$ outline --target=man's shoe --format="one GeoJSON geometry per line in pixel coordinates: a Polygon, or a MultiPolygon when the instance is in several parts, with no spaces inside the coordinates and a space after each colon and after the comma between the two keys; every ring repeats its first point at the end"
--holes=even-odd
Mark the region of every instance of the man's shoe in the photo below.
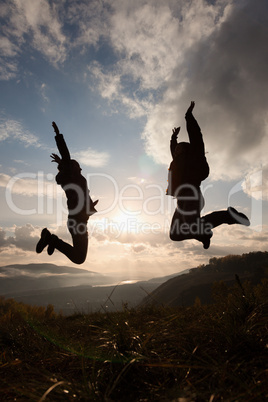
{"type": "Polygon", "coordinates": [[[41,253],[47,245],[48,245],[52,235],[51,234],[48,230],[47,228],[44,228],[41,233],[41,237],[39,241],[36,246],[36,251],[37,253],[41,253]]]}
{"type": "Polygon", "coordinates": [[[57,239],[57,236],[52,234],[51,236],[47,250],[48,255],[52,255],[54,253],[55,247],[55,243],[57,239]]]}
{"type": "Polygon", "coordinates": [[[210,242],[213,235],[213,233],[210,229],[210,232],[208,234],[204,234],[198,237],[200,238],[196,239],[203,243],[203,247],[204,249],[208,249],[210,246],[210,242]]]}
{"type": "MultiPolygon", "coordinates": [[[[200,242],[203,243],[203,247],[204,249],[208,249],[210,246],[210,242],[213,235],[213,233],[211,229],[211,225],[207,223],[204,225],[204,229],[206,230],[200,230],[200,234],[196,235],[194,238],[200,242]]],[[[201,223],[202,219],[202,217],[200,221],[201,223]]]]}
{"type": "Polygon", "coordinates": [[[228,207],[227,211],[228,211],[230,218],[230,222],[229,220],[228,224],[241,224],[246,226],[250,226],[250,222],[246,215],[242,214],[244,213],[239,213],[236,209],[232,207],[228,207]]]}
{"type": "Polygon", "coordinates": [[[202,240],[203,246],[204,249],[208,249],[210,246],[210,241],[212,236],[213,235],[209,236],[208,235],[202,240]]]}

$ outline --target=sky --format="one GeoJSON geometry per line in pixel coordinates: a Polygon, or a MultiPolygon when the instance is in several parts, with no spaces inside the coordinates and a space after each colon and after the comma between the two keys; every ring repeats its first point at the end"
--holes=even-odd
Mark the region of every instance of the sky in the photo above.
{"type": "Polygon", "coordinates": [[[49,257],[45,251],[38,256],[34,249],[44,226],[68,242],[71,238],[66,227],[67,214],[64,193],[54,180],[57,169],[50,159],[50,154],[57,151],[51,122],[55,120],[64,136],[72,156],[80,162],[83,175],[88,179],[92,200],[99,199],[98,212],[88,221],[89,241],[88,257],[80,268],[115,276],[121,280],[136,280],[168,275],[206,263],[213,257],[267,250],[268,240],[268,169],[267,160],[268,138],[268,51],[268,4],[266,0],[251,1],[243,0],[112,0],[1,0],[0,7],[0,237],[1,266],[20,263],[51,263],[76,267],[65,256],[56,251],[49,257]],[[206,251],[195,239],[177,243],[169,239],[169,226],[175,207],[175,201],[166,194],[168,168],[171,161],[169,143],[173,127],[181,126],[180,141],[187,141],[184,115],[192,99],[196,102],[194,114],[202,130],[211,175],[201,184],[206,203],[202,214],[232,206],[247,214],[251,221],[250,227],[224,225],[215,229],[210,248],[206,251]]]}

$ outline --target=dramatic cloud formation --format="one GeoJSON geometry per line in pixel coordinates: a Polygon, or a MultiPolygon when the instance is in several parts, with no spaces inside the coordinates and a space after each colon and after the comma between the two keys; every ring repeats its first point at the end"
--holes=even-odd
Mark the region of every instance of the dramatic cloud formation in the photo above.
{"type": "MultiPolygon", "coordinates": [[[[6,216],[0,236],[1,257],[6,261],[17,253],[27,259],[36,258],[35,245],[44,223],[60,237],[70,241],[66,228],[66,216],[60,211],[66,200],[63,190],[53,182],[57,166],[49,163],[49,153],[56,152],[52,130],[48,136],[50,122],[55,118],[63,131],[72,156],[80,162],[88,180],[93,199],[100,199],[97,218],[89,221],[90,247],[89,269],[103,270],[105,266],[136,272],[160,270],[174,272],[205,262],[208,257],[248,251],[254,247],[264,249],[267,236],[265,220],[266,210],[257,202],[268,198],[267,170],[268,122],[267,74],[268,4],[266,0],[251,1],[247,0],[146,0],[90,0],[49,1],[45,0],[3,0],[0,5],[1,22],[0,31],[0,77],[3,97],[0,113],[0,139],[2,151],[0,180],[1,206],[12,218],[6,216]],[[211,249],[204,251],[201,245],[193,241],[172,244],[168,236],[169,224],[175,205],[165,196],[167,169],[170,162],[169,141],[174,126],[181,126],[180,140],[187,140],[184,117],[191,100],[196,100],[195,115],[203,132],[211,174],[205,185],[212,200],[206,204],[210,210],[226,208],[230,199],[253,219],[252,229],[221,227],[215,231],[211,249]],[[22,211],[35,210],[29,217],[31,223],[11,206],[14,195],[14,204],[22,211]],[[140,208],[142,212],[135,223],[131,214],[140,208]],[[153,218],[149,208],[159,210],[153,218]],[[129,183],[134,184],[129,192],[129,183]],[[109,220],[101,222],[103,216],[109,220]]],[[[61,263],[66,263],[66,258],[56,251],[52,258],[61,263]]],[[[44,261],[48,256],[44,253],[37,258],[44,261]]]]}
{"type": "MultiPolygon", "coordinates": [[[[32,36],[31,45],[45,56],[53,64],[64,63],[71,48],[87,49],[90,45],[97,45],[102,36],[110,44],[115,56],[112,63],[102,66],[93,61],[89,68],[91,76],[95,78],[97,87],[104,98],[119,103],[127,109],[131,117],[146,116],[147,120],[142,136],[146,150],[158,163],[169,164],[169,155],[166,145],[173,125],[184,125],[183,116],[189,102],[193,99],[197,102],[196,115],[204,133],[210,163],[213,167],[211,175],[212,179],[237,179],[243,173],[250,170],[249,164],[253,159],[261,164],[266,157],[262,150],[267,148],[267,82],[266,78],[267,52],[267,1],[259,0],[257,7],[254,2],[243,0],[236,2],[229,0],[216,1],[212,4],[204,0],[195,0],[191,2],[132,1],[128,2],[120,0],[110,3],[71,1],[66,4],[57,4],[52,7],[44,0],[33,2],[15,0],[12,8],[5,3],[0,6],[6,22],[3,29],[6,35],[0,41],[2,52],[9,61],[5,66],[7,79],[15,74],[15,60],[28,36],[32,36]],[[70,37],[64,32],[63,17],[65,22],[76,28],[70,37]]],[[[14,122],[8,122],[7,131],[15,125],[15,133],[21,128],[14,122]]],[[[93,166],[104,165],[94,159],[93,166]]],[[[45,83],[41,89],[44,96],[45,83]]],[[[21,141],[27,142],[27,135],[21,141]]]]}
{"type": "MultiPolygon", "coordinates": [[[[143,134],[147,151],[157,162],[168,164],[169,157],[166,145],[173,126],[184,125],[184,113],[188,105],[185,100],[197,100],[196,115],[203,131],[212,168],[212,179],[235,179],[241,177],[245,171],[249,171],[253,160],[263,162],[266,158],[262,150],[267,149],[267,90],[266,68],[268,56],[266,49],[268,37],[267,28],[267,2],[260,1],[257,8],[253,2],[244,1],[236,3],[226,1],[218,2],[213,6],[203,1],[194,1],[190,3],[181,3],[180,20],[173,17],[172,9],[164,6],[156,8],[151,1],[142,6],[138,3],[131,3],[131,7],[117,3],[116,11],[112,18],[113,28],[111,39],[114,48],[124,54],[117,66],[117,75],[112,71],[113,80],[107,73],[106,86],[102,85],[102,95],[109,98],[121,97],[125,106],[128,95],[124,90],[122,77],[125,70],[139,85],[132,100],[144,106],[144,98],[137,98],[137,91],[146,89],[161,90],[162,94],[157,102],[155,96],[151,106],[143,109],[148,118],[143,134]]],[[[101,75],[102,84],[105,78],[101,75]]]]}
{"type": "Polygon", "coordinates": [[[211,175],[212,179],[238,179],[246,171],[250,171],[253,159],[261,164],[266,158],[262,150],[267,148],[267,100],[265,96],[267,91],[266,68],[268,56],[266,50],[267,38],[267,3],[262,0],[256,6],[253,2],[243,1],[238,2],[218,1],[213,5],[201,0],[197,0],[190,3],[180,2],[175,6],[172,2],[155,4],[155,2],[114,2],[109,27],[109,33],[111,44],[115,52],[121,56],[114,65],[103,67],[94,62],[90,67],[90,71],[97,81],[100,93],[106,99],[119,102],[126,107],[131,117],[146,116],[147,120],[142,136],[148,153],[159,163],[168,164],[169,156],[166,145],[173,125],[184,125],[184,114],[191,98],[197,101],[196,115],[203,131],[207,147],[209,161],[213,167],[211,175]],[[132,91],[124,84],[126,76],[132,83],[132,91]]]}

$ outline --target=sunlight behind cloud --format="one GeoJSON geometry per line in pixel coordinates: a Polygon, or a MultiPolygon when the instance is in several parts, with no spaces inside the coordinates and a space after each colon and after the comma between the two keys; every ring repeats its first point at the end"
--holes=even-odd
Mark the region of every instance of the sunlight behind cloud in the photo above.
{"type": "Polygon", "coordinates": [[[267,245],[267,205],[263,202],[267,197],[267,151],[268,147],[267,102],[267,0],[250,1],[246,0],[165,0],[90,0],[5,0],[0,3],[0,74],[1,86],[0,139],[2,152],[0,182],[2,219],[0,233],[2,263],[17,260],[66,264],[66,258],[57,251],[51,257],[45,252],[37,256],[34,248],[44,226],[69,243],[72,239],[66,225],[68,213],[64,191],[54,182],[58,167],[50,162],[49,153],[57,152],[51,122],[55,118],[63,132],[72,157],[80,163],[94,201],[98,199],[97,212],[88,221],[89,243],[88,259],[83,266],[102,272],[110,270],[134,276],[154,276],[156,272],[164,275],[198,265],[213,256],[247,252],[251,249],[264,249],[267,245]],[[253,224],[246,229],[224,227],[215,230],[210,250],[205,250],[195,240],[176,243],[169,239],[170,224],[177,202],[166,194],[168,169],[171,159],[169,146],[173,127],[182,126],[179,140],[188,141],[184,115],[192,99],[196,102],[194,114],[202,130],[211,173],[204,185],[207,212],[226,208],[229,203],[251,216],[253,224]],[[261,169],[261,177],[253,176],[261,169]]]}
{"type": "Polygon", "coordinates": [[[118,237],[123,234],[138,234],[139,232],[139,227],[137,219],[130,215],[123,212],[122,212],[117,215],[115,215],[112,219],[111,224],[116,232],[118,233],[118,237]]]}

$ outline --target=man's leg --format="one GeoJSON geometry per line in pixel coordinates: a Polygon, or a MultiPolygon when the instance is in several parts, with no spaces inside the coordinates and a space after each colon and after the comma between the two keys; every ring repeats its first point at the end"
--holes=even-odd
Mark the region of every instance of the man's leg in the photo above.
{"type": "Polygon", "coordinates": [[[172,218],[169,235],[170,239],[174,241],[182,241],[189,238],[189,225],[183,221],[182,217],[177,208],[176,208],[172,218]],[[188,232],[188,237],[187,235],[188,232]]]}
{"type": "Polygon", "coordinates": [[[73,262],[77,264],[82,264],[85,260],[87,255],[88,245],[88,240],[87,223],[83,222],[77,222],[72,219],[68,219],[68,228],[73,240],[73,246],[65,242],[54,235],[51,236],[51,239],[47,250],[49,255],[53,254],[54,250],[56,249],[65,255],[73,262]]]}
{"type": "Polygon", "coordinates": [[[204,244],[203,245],[204,249],[208,249],[210,245],[210,240],[213,234],[211,230],[212,227],[210,223],[203,220],[199,216],[191,217],[190,223],[184,220],[180,219],[180,215],[176,209],[172,219],[169,236],[171,240],[176,241],[181,241],[189,239],[194,239],[204,244]]]}
{"type": "Polygon", "coordinates": [[[48,255],[52,255],[55,249],[56,249],[65,255],[74,263],[78,264],[82,264],[85,260],[87,255],[88,243],[88,236],[83,236],[81,235],[77,236],[73,236],[73,246],[65,242],[54,235],[52,235],[52,239],[50,244],[48,247],[48,255]]]}
{"type": "Polygon", "coordinates": [[[203,243],[204,248],[209,248],[210,238],[212,237],[211,226],[209,223],[203,221],[200,217],[200,212],[204,205],[204,199],[199,188],[194,193],[189,189],[184,189],[184,192],[180,194],[180,197],[178,197],[177,206],[172,219],[170,231],[170,239],[174,241],[182,241],[188,239],[195,239],[203,243]],[[193,194],[197,195],[193,198],[193,194]]]}
{"type": "Polygon", "coordinates": [[[230,206],[227,210],[217,211],[211,213],[201,218],[204,222],[206,224],[210,224],[212,229],[223,224],[229,224],[227,225],[237,224],[241,224],[246,226],[250,226],[250,222],[246,215],[240,213],[235,209],[231,207],[230,206]]]}

